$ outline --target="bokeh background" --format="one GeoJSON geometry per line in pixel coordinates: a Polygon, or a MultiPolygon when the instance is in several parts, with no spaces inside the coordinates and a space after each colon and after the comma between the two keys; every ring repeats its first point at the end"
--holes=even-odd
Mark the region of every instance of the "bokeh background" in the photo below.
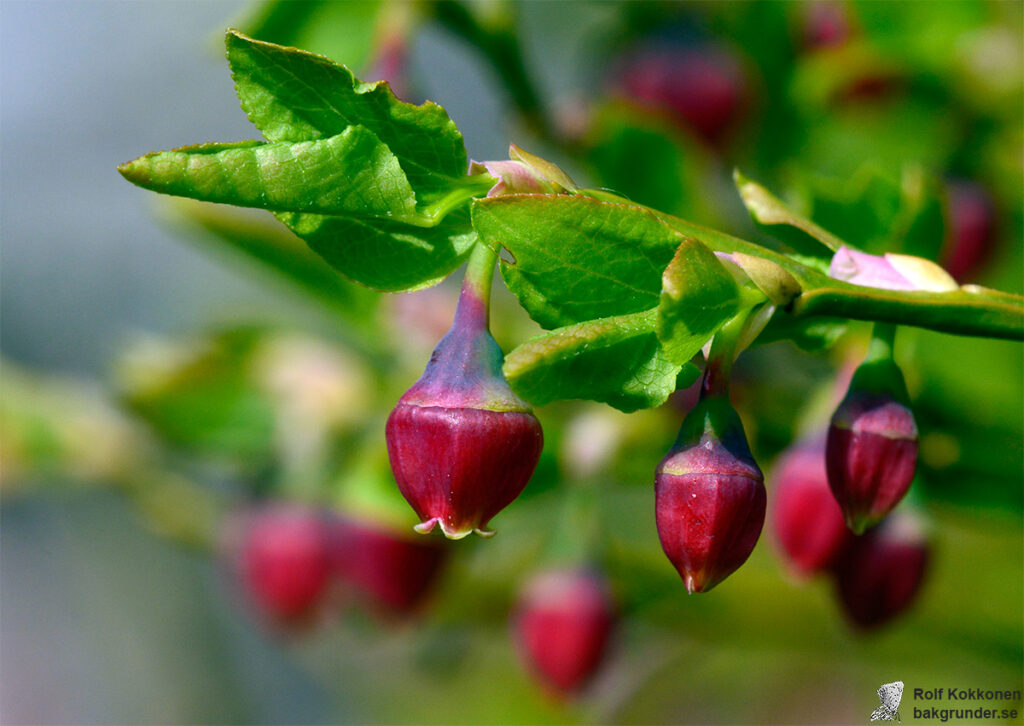
{"type": "MultiPolygon", "coordinates": [[[[451,284],[412,296],[379,296],[310,270],[302,285],[253,260],[240,238],[288,246],[262,217],[169,202],[127,184],[114,167],[150,150],[258,136],[238,107],[220,42],[226,26],[325,53],[372,78],[387,77],[407,99],[438,101],[459,125],[472,159],[504,159],[510,141],[559,162],[579,181],[761,242],[730,182],[737,166],[837,233],[878,249],[902,245],[952,265],[955,196],[965,189],[983,215],[978,254],[960,262],[965,281],[1022,292],[1022,9],[1015,2],[713,3],[476,3],[468,8],[479,24],[517,36],[531,95],[502,55],[458,33],[449,8],[430,4],[179,2],[5,2],[0,7],[0,218],[2,237],[0,600],[0,719],[1,723],[858,723],[867,721],[879,684],[900,678],[912,687],[1022,688],[1024,356],[1021,344],[904,330],[898,349],[922,432],[921,473],[912,497],[929,522],[931,567],[913,608],[879,629],[863,632],[844,621],[829,577],[800,581],[789,575],[768,528],[744,569],[708,595],[688,597],[659,548],[651,514],[652,469],[674,437],[686,400],[629,416],[593,404],[558,404],[539,409],[548,444],[541,468],[522,499],[496,520],[497,539],[452,543],[448,566],[418,614],[400,617],[345,606],[304,633],[285,635],[261,623],[233,582],[221,542],[231,514],[258,497],[307,501],[406,528],[409,515],[381,483],[382,422],[392,401],[414,380],[446,324],[455,292],[451,284]],[[608,575],[622,615],[605,665],[579,698],[559,702],[538,689],[519,661],[507,624],[517,591],[528,574],[581,551],[608,575]],[[710,110],[683,109],[657,97],[661,76],[709,81],[676,93],[709,98],[710,110]],[[908,216],[928,231],[917,241],[903,231],[908,216]]],[[[760,345],[741,358],[734,396],[763,469],[797,436],[821,425],[839,371],[864,352],[866,330],[853,324],[828,352],[818,339],[760,345]]],[[[536,330],[506,294],[497,300],[495,333],[506,351],[536,330]]]]}

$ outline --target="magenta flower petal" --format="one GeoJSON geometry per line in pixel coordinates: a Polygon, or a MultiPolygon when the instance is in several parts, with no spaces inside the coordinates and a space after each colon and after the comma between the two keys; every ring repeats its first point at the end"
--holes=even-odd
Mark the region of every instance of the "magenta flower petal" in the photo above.
{"type": "Polygon", "coordinates": [[[843,246],[834,255],[830,265],[829,275],[835,279],[863,286],[894,290],[914,290],[918,287],[898,271],[886,257],[873,255],[843,246]]]}

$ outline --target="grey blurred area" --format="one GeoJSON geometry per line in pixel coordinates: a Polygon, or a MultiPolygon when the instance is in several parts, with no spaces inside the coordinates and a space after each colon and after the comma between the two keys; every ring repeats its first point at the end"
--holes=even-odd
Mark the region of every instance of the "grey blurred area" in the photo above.
{"type": "Polygon", "coordinates": [[[279,644],[262,635],[227,591],[217,564],[175,548],[143,530],[123,503],[111,495],[58,500],[31,499],[4,506],[0,521],[4,535],[0,565],[0,723],[10,726],[22,724],[319,723],[340,718],[324,690],[279,644]]]}
{"type": "MultiPolygon", "coordinates": [[[[227,319],[300,316],[310,311],[260,279],[226,268],[195,251],[154,219],[157,196],[126,183],[115,170],[116,165],[150,151],[209,141],[232,141],[260,136],[239,109],[218,33],[242,15],[247,3],[235,1],[29,2],[6,0],[0,6],[2,144],[0,212],[3,238],[0,347],[6,356],[35,369],[102,375],[119,345],[131,331],[183,331],[227,319]]],[[[471,156],[501,159],[505,153],[498,104],[485,73],[466,70],[469,52],[429,29],[414,47],[414,66],[432,71],[417,78],[426,96],[445,104],[464,132],[471,156]],[[458,76],[458,85],[443,80],[458,76]]]]}
{"type": "MultiPolygon", "coordinates": [[[[2,235],[1,350],[7,359],[40,371],[100,378],[123,339],[138,330],[178,331],[272,304],[261,285],[207,260],[154,221],[151,199],[119,178],[115,165],[147,151],[203,140],[249,138],[255,134],[234,100],[229,72],[215,49],[216,30],[240,10],[240,2],[4,2],[0,4],[0,229],[2,235]]],[[[319,685],[241,618],[224,592],[216,565],[149,536],[115,496],[63,494],[51,497],[5,500],[0,517],[0,724],[33,724],[322,722],[335,713],[319,685]]]]}
{"type": "MultiPolygon", "coordinates": [[[[103,380],[121,345],[138,332],[179,333],[233,320],[303,321],[317,313],[264,278],[208,258],[158,221],[156,197],[121,179],[115,165],[150,151],[205,141],[227,141],[259,137],[238,106],[218,35],[246,6],[240,1],[30,2],[0,1],[0,350],[5,359],[35,371],[103,380]]],[[[364,720],[300,665],[295,650],[269,638],[243,614],[227,589],[217,563],[152,537],[117,496],[78,491],[28,498],[5,498],[0,515],[0,718],[2,724],[315,723],[364,720]]],[[[476,129],[496,125],[497,101],[480,101],[486,81],[481,75],[461,86],[476,97],[453,105],[480,114],[476,129]]],[[[443,48],[443,38],[429,36],[416,52],[444,66],[462,63],[459,49],[443,48]]],[[[473,130],[472,141],[484,149],[489,142],[473,130]]]]}
{"type": "Polygon", "coordinates": [[[6,356],[40,370],[101,374],[120,341],[133,329],[177,330],[210,318],[212,306],[245,307],[261,299],[260,288],[210,262],[153,223],[151,199],[119,177],[115,165],[146,152],[201,141],[252,138],[255,132],[235,103],[229,71],[215,53],[215,30],[242,7],[238,2],[5,2],[0,17],[0,57],[2,61],[2,162],[0,178],[3,245],[2,328],[0,344],[6,356]]]}

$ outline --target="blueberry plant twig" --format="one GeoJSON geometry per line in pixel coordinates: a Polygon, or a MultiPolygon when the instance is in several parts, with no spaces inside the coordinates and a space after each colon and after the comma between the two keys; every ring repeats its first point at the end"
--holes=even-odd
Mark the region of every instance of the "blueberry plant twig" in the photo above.
{"type": "Polygon", "coordinates": [[[949,292],[902,291],[868,287],[837,280],[784,254],[630,201],[611,193],[599,190],[585,190],[585,194],[605,201],[645,208],[676,231],[701,241],[713,250],[728,253],[739,252],[773,261],[794,276],[803,290],[784,311],[796,317],[830,316],[915,326],[953,334],[1024,341],[1024,297],[1004,292],[970,286],[949,292]]]}
{"type": "Polygon", "coordinates": [[[1002,294],[990,297],[987,293],[955,292],[946,293],[906,292],[868,288],[832,280],[831,286],[805,292],[794,301],[791,312],[796,317],[823,316],[839,316],[853,319],[881,321],[918,327],[954,334],[1015,340],[1024,340],[1024,298],[1002,294]]]}

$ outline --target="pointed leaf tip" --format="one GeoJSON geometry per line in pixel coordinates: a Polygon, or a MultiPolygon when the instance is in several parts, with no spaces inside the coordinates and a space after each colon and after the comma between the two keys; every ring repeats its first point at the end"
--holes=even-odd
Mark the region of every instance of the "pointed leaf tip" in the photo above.
{"type": "Polygon", "coordinates": [[[747,178],[738,170],[734,170],[734,181],[743,202],[755,223],[762,227],[765,231],[791,246],[799,252],[822,257],[821,244],[834,252],[844,245],[843,241],[811,220],[797,213],[787,205],[761,185],[747,178]]]}
{"type": "Polygon", "coordinates": [[[148,154],[125,165],[122,174],[131,182],[156,192],[206,201],[285,212],[302,212],[395,218],[415,215],[416,200],[397,160],[373,133],[362,127],[353,126],[330,138],[299,142],[264,143],[256,141],[219,144],[204,144],[148,154]]]}

